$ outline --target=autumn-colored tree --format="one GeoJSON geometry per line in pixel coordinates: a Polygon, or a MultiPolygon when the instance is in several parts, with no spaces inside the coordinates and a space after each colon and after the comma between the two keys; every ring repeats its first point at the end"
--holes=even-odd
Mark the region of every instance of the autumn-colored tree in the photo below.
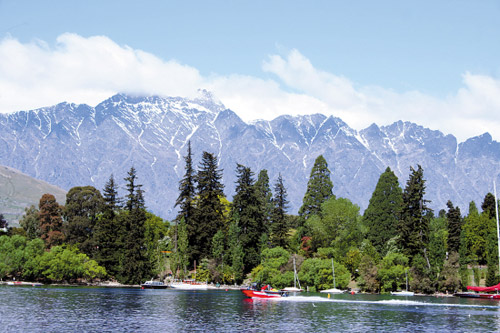
{"type": "Polygon", "coordinates": [[[62,234],[63,221],[61,217],[62,208],[56,201],[55,197],[51,194],[44,194],[41,198],[39,202],[39,217],[41,237],[44,241],[47,248],[58,245],[62,244],[64,237],[63,232],[62,234]]]}

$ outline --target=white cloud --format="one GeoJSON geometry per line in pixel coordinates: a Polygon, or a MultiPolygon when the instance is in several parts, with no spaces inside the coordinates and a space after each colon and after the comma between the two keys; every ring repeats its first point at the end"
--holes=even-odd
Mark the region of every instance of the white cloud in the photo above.
{"type": "Polygon", "coordinates": [[[272,119],[281,114],[301,114],[322,113],[339,117],[351,126],[359,130],[371,124],[386,125],[398,120],[410,121],[457,136],[460,141],[488,131],[496,140],[500,140],[500,80],[488,76],[465,73],[463,77],[463,87],[455,94],[439,99],[414,91],[399,93],[376,86],[358,87],[347,78],[319,70],[297,50],[292,50],[284,56],[272,55],[263,62],[262,70],[276,76],[273,80],[235,74],[227,76],[215,75],[204,77],[194,68],[172,60],[166,61],[146,52],[119,45],[105,36],[83,37],[70,33],[59,36],[53,48],[41,40],[24,44],[10,37],[0,41],[0,113],[31,109],[54,104],[64,101],[94,105],[118,92],[152,94],[171,96],[192,96],[200,87],[212,91],[225,105],[238,113],[245,120],[262,119],[272,119]]]}

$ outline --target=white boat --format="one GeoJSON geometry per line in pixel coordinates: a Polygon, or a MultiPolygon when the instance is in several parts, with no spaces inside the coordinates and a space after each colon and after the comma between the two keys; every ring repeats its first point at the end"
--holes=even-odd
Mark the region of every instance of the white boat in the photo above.
{"type": "Polygon", "coordinates": [[[200,282],[193,280],[184,280],[182,281],[176,281],[172,282],[169,286],[173,289],[182,290],[202,290],[215,289],[215,287],[210,285],[207,284],[209,283],[204,282],[200,282]]]}
{"type": "Polygon", "coordinates": [[[406,289],[405,291],[401,291],[391,292],[391,295],[398,296],[414,296],[414,292],[408,291],[408,277],[407,272],[405,269],[406,283],[406,289]]]}
{"type": "Polygon", "coordinates": [[[141,284],[141,289],[166,289],[168,286],[162,282],[160,281],[155,281],[152,280],[148,281],[144,282],[146,283],[141,284]]]}
{"type": "Polygon", "coordinates": [[[300,285],[300,280],[299,282],[297,271],[296,273],[295,257],[293,257],[294,275],[294,287],[288,287],[281,289],[281,291],[290,292],[302,292],[303,290],[300,285]],[[299,287],[297,289],[297,283],[299,287]]]}
{"type": "Polygon", "coordinates": [[[330,289],[323,290],[319,291],[322,293],[335,294],[339,294],[346,293],[344,292],[346,291],[335,288],[332,288],[330,289]]]}
{"type": "Polygon", "coordinates": [[[319,291],[322,293],[335,294],[341,294],[346,292],[343,290],[337,289],[336,286],[335,277],[334,266],[333,257],[332,260],[332,266],[333,284],[334,288],[323,290],[319,291]]]}

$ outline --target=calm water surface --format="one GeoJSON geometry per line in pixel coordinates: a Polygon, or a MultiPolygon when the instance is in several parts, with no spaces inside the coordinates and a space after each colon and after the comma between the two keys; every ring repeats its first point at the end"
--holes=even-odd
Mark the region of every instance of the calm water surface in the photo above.
{"type": "Polygon", "coordinates": [[[336,295],[329,299],[323,294],[306,293],[276,300],[254,300],[244,298],[240,292],[222,290],[202,291],[146,290],[124,288],[19,287],[0,286],[0,331],[5,332],[101,332],[122,331],[135,332],[220,331],[262,332],[267,331],[292,332],[378,331],[481,332],[491,332],[500,331],[500,301],[451,298],[419,297],[399,298],[391,296],[365,295],[336,295]]]}

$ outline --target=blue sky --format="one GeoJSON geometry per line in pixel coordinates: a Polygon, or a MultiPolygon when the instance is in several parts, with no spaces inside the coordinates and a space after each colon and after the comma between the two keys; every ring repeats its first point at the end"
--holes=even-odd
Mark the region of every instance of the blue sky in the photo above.
{"type": "Polygon", "coordinates": [[[270,119],[282,113],[301,114],[320,112],[340,117],[357,130],[372,124],[386,125],[399,119],[410,121],[457,136],[460,140],[489,131],[496,140],[500,138],[500,1],[185,1],[21,1],[0,0],[0,113],[40,107],[66,101],[94,105],[116,92],[190,96],[199,88],[210,89],[225,104],[247,121],[258,118],[270,119]]]}

